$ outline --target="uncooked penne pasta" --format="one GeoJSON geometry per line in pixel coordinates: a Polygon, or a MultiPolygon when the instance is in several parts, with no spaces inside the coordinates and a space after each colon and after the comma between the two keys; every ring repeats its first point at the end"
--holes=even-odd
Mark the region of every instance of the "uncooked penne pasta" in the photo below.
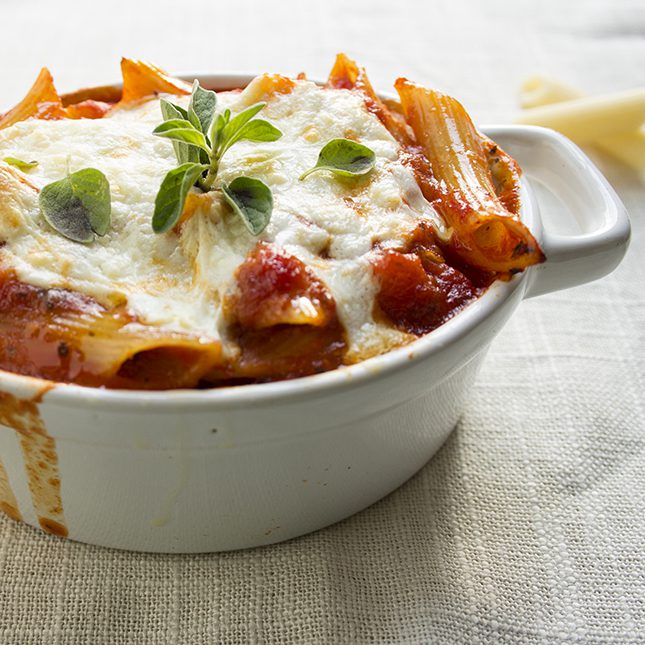
{"type": "Polygon", "coordinates": [[[526,79],[522,84],[519,95],[519,101],[522,109],[527,110],[543,106],[581,98],[585,95],[580,91],[555,79],[540,75],[536,75],[526,79]]]}
{"type": "Polygon", "coordinates": [[[597,141],[596,145],[605,152],[613,156],[622,162],[637,170],[641,171],[645,171],[645,131],[642,127],[634,132],[621,134],[610,137],[603,138],[597,141]]]}
{"type": "Polygon", "coordinates": [[[590,143],[606,137],[637,130],[645,121],[645,89],[637,89],[615,94],[591,97],[585,97],[525,110],[516,120],[517,123],[538,125],[555,129],[578,143],[590,143]]]}
{"type": "MultiPolygon", "coordinates": [[[[532,109],[555,103],[574,102],[574,107],[584,95],[577,89],[550,78],[542,76],[534,76],[525,81],[520,90],[520,105],[527,110],[517,121],[528,124],[527,117],[534,113],[532,109]]],[[[609,136],[600,136],[592,141],[598,148],[629,166],[640,171],[645,170],[645,130],[641,124],[641,127],[609,136]]],[[[615,117],[618,123],[623,123],[620,118],[615,117]]]]}

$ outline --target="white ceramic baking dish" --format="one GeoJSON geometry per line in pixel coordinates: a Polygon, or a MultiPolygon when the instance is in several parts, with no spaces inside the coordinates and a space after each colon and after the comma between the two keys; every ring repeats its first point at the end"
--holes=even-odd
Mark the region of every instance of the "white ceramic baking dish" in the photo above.
{"type": "MultiPolygon", "coordinates": [[[[597,279],[615,269],[625,253],[631,231],[626,211],[611,187],[585,155],[569,141],[553,131],[529,126],[482,127],[483,131],[519,160],[524,171],[522,217],[542,244],[548,262],[491,287],[486,294],[440,328],[408,346],[353,366],[291,381],[199,391],[138,392],[112,391],[49,383],[0,371],[0,502],[5,511],[37,527],[84,542],[125,549],[161,552],[203,552],[244,548],[281,541],[327,526],[363,509],[401,485],[430,459],[455,426],[490,342],[523,299],[597,279]],[[545,202],[534,186],[546,186],[560,201],[552,200],[548,220],[543,219],[545,202]]],[[[202,84],[211,88],[245,86],[251,76],[201,75],[202,84]]]]}

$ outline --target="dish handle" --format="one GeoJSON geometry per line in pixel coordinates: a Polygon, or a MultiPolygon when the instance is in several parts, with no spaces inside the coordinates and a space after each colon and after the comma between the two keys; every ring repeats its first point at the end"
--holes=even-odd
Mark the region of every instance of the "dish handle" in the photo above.
{"type": "MultiPolygon", "coordinates": [[[[542,219],[541,245],[547,261],[532,268],[526,297],[531,297],[583,284],[605,276],[616,268],[624,256],[628,246],[631,228],[626,209],[609,183],[587,156],[566,137],[550,129],[534,126],[510,126],[499,129],[498,141],[519,161],[525,176],[542,184],[556,199],[549,205],[533,191],[537,205],[536,211],[549,212],[549,221],[559,221],[579,229],[580,233],[564,234],[551,231],[547,222],[542,219]]],[[[490,128],[494,141],[496,128],[490,128]]]]}

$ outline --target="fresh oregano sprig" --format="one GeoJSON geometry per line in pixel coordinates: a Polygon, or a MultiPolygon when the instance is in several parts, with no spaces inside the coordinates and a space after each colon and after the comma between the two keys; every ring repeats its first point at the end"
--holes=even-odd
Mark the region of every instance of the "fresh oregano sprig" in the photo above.
{"type": "Polygon", "coordinates": [[[171,140],[179,166],[167,173],[157,194],[152,222],[153,231],[162,233],[172,228],[180,218],[189,190],[195,186],[205,192],[221,190],[225,200],[236,214],[240,216],[250,232],[259,235],[267,226],[272,212],[273,200],[270,188],[260,180],[241,176],[217,190],[215,186],[221,160],[225,153],[236,143],[243,140],[266,142],[277,141],[283,134],[266,120],[253,118],[265,107],[266,103],[256,103],[233,117],[228,109],[221,113],[216,113],[217,97],[215,92],[204,89],[195,79],[188,110],[161,98],[161,109],[164,120],[152,133],[171,140]]]}

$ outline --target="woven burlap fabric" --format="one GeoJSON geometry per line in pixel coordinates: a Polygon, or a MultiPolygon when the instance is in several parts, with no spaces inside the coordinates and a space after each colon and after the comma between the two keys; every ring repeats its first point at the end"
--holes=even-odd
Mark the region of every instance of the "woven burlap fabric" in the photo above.
{"type": "MultiPolygon", "coordinates": [[[[635,238],[625,263],[611,277],[587,286],[525,302],[494,343],[460,423],[444,447],[417,476],[385,500],[341,524],[288,543],[246,552],[192,556],[164,556],[117,552],[53,539],[3,517],[0,521],[0,644],[55,643],[425,643],[630,643],[645,642],[645,223],[645,189],[632,172],[599,158],[634,216],[635,238]]],[[[509,121],[515,108],[515,91],[521,79],[532,72],[547,72],[591,92],[620,90],[645,82],[645,9],[640,1],[452,2],[253,2],[192,4],[115,2],[82,8],[74,2],[2,1],[0,106],[17,100],[40,65],[49,64],[65,89],[113,79],[120,54],[144,57],[175,70],[267,69],[324,75],[336,50],[346,50],[367,64],[377,87],[387,86],[400,73],[462,96],[479,121],[509,121]]]]}

